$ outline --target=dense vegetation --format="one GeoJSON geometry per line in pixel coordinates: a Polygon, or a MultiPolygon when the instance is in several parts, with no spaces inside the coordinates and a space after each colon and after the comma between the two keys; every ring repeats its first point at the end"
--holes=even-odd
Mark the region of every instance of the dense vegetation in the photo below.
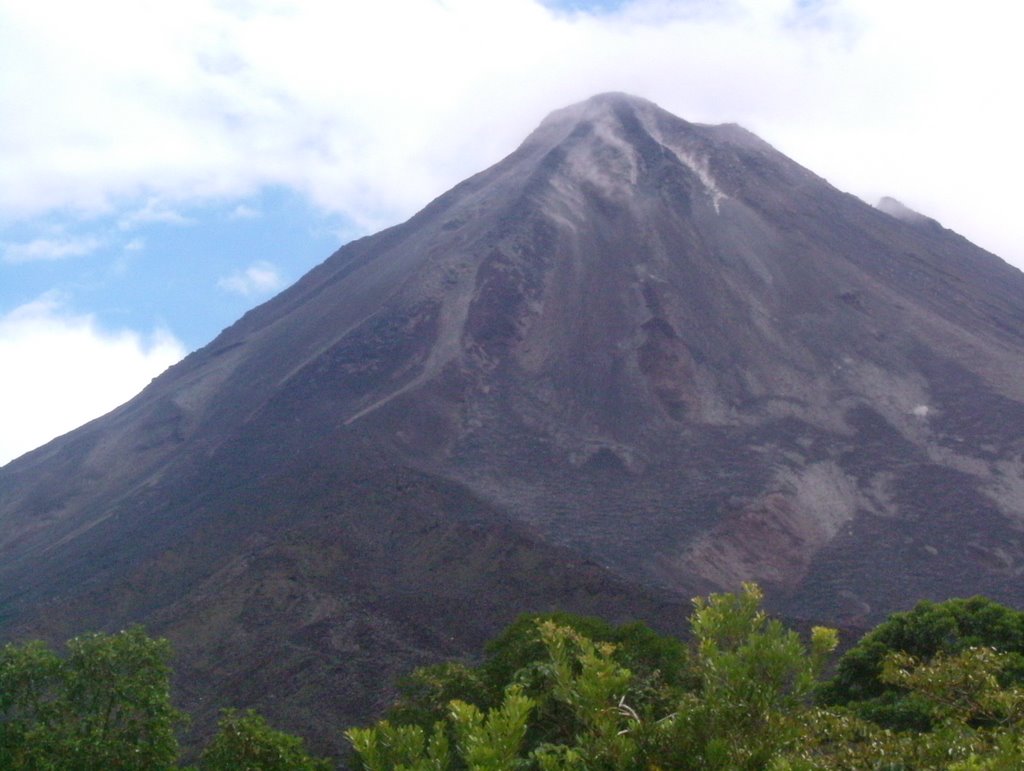
{"type": "Polygon", "coordinates": [[[657,769],[957,769],[961,770],[1024,768],[1023,615],[982,598],[919,604],[913,611],[893,615],[842,656],[831,680],[821,680],[827,658],[838,642],[835,630],[815,627],[808,642],[760,610],[760,591],[750,584],[738,595],[715,595],[695,603],[689,645],[659,637],[640,625],[613,629],[597,621],[563,616],[520,620],[489,647],[487,660],[476,669],[453,663],[420,669],[401,684],[402,696],[382,723],[347,732],[364,769],[657,769]]]}
{"type": "MultiPolygon", "coordinates": [[[[561,614],[521,618],[490,644],[479,666],[450,662],[417,669],[400,684],[400,697],[380,723],[346,731],[354,749],[350,764],[368,770],[441,771],[445,769],[770,769],[774,771],[813,769],[948,769],[974,771],[1024,768],[1024,615],[982,598],[920,604],[910,612],[895,614],[851,647],[824,678],[838,637],[834,629],[814,628],[806,639],[763,613],[759,589],[749,584],[740,592],[696,600],[689,643],[661,636],[640,623],[614,627],[599,620],[561,614]]],[[[179,768],[176,728],[186,717],[170,705],[168,644],[133,629],[114,635],[90,635],[70,641],[64,658],[37,642],[0,649],[0,769],[62,770],[179,768]]],[[[225,710],[216,735],[198,757],[199,770],[314,771],[333,766],[308,754],[298,738],[272,729],[258,714],[225,710]]]]}
{"type": "MultiPolygon", "coordinates": [[[[112,635],[92,634],[70,640],[63,658],[39,641],[0,648],[0,769],[7,771],[156,771],[180,767],[176,730],[188,717],[172,706],[170,696],[170,647],[166,640],[152,639],[137,627],[112,635]]],[[[198,767],[204,771],[325,771],[333,765],[310,758],[297,738],[270,728],[258,714],[224,711],[215,736],[203,752],[198,767]]]]}

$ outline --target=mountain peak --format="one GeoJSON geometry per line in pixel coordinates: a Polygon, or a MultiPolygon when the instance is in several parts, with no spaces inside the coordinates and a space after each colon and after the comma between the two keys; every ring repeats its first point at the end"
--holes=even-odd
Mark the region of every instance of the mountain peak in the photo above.
{"type": "Polygon", "coordinates": [[[621,126],[625,123],[632,123],[638,120],[646,124],[656,112],[664,112],[653,102],[636,96],[620,92],[605,92],[552,112],[542,122],[534,134],[543,134],[559,132],[570,132],[581,124],[611,126],[621,126]]]}
{"type": "Polygon", "coordinates": [[[550,177],[550,203],[557,208],[570,204],[578,208],[580,194],[599,194],[609,198],[624,201],[653,186],[663,186],[668,178],[680,180],[680,187],[705,200],[717,212],[727,195],[711,170],[711,156],[727,137],[728,130],[715,137],[716,128],[692,124],[667,112],[651,101],[619,91],[600,94],[549,114],[522,145],[521,150],[541,160],[539,168],[550,177]]]}
{"type": "Polygon", "coordinates": [[[935,220],[907,206],[899,200],[889,196],[885,196],[878,201],[875,208],[897,219],[910,225],[932,229],[942,229],[941,225],[935,220]]]}
{"type": "Polygon", "coordinates": [[[565,115],[592,118],[603,115],[613,114],[624,110],[635,111],[657,108],[656,104],[644,98],[623,92],[602,92],[582,101],[554,111],[551,116],[565,115]]]}

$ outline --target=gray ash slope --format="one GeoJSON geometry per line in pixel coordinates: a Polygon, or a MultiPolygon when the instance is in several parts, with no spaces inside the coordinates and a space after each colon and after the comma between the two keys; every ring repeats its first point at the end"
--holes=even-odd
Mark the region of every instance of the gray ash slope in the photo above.
{"type": "Polygon", "coordinates": [[[918,598],[978,593],[1024,606],[1024,274],[929,219],[888,214],[843,193],[739,127],[689,124],[642,99],[610,93],[554,113],[507,159],[458,185],[404,224],[347,245],[282,294],[256,309],[116,411],[0,469],[0,616],[5,636],[32,631],[55,635],[140,620],[177,641],[190,700],[208,705],[226,697],[276,713],[296,727],[319,726],[325,742],[339,724],[367,715],[387,698],[386,680],[409,664],[466,651],[520,610],[559,607],[673,625],[692,594],[759,580],[776,610],[821,622],[868,624],[918,598]]]}

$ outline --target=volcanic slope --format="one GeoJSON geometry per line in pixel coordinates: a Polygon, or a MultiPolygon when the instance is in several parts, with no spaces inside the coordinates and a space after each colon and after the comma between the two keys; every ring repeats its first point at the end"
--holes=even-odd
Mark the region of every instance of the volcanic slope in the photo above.
{"type": "Polygon", "coordinates": [[[674,626],[692,594],[759,580],[777,611],[821,622],[869,624],[917,599],[976,593],[1024,606],[1024,275],[984,250],[891,200],[879,210],[837,190],[740,127],[690,124],[639,98],[608,93],[554,113],[510,156],[441,196],[406,223],[345,246],[289,289],[250,313],[119,409],[0,468],[0,632],[56,636],[140,621],[175,641],[187,706],[253,705],[323,744],[385,703],[393,676],[415,663],[468,651],[519,611],[557,607],[674,626]]]}

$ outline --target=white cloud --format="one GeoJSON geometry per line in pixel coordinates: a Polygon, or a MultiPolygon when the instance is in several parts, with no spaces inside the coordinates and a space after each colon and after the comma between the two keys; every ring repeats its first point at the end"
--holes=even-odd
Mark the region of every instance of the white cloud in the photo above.
{"type": "Polygon", "coordinates": [[[252,297],[262,295],[268,295],[282,288],[284,283],[276,268],[270,262],[261,261],[251,265],[245,269],[233,273],[218,280],[218,287],[226,291],[246,297],[252,297]]]}
{"type": "Polygon", "coordinates": [[[142,207],[127,212],[119,218],[118,227],[122,230],[128,230],[151,224],[191,225],[192,221],[158,198],[150,197],[142,207]]]}
{"type": "Polygon", "coordinates": [[[1004,0],[977,0],[973,4],[870,0],[635,0],[607,13],[557,12],[534,0],[377,0],[371,3],[340,3],[333,0],[183,0],[177,3],[40,0],[0,5],[0,114],[19,117],[0,122],[0,215],[15,218],[53,210],[106,212],[152,198],[172,208],[176,202],[248,196],[267,184],[285,186],[373,228],[406,216],[442,190],[504,155],[550,110],[602,90],[626,90],[650,98],[692,121],[740,121],[839,186],[869,199],[890,194],[991,248],[1024,263],[1024,220],[1016,215],[1017,180],[1024,175],[1024,155],[1018,152],[1016,92],[1024,54],[1016,39],[1022,11],[1004,0]]]}
{"type": "Polygon", "coordinates": [[[58,296],[49,294],[0,316],[0,427],[0,464],[5,463],[55,437],[107,412],[130,398],[158,374],[185,355],[183,345],[166,331],[157,331],[145,338],[131,330],[107,331],[100,329],[93,316],[76,314],[67,309],[58,296]]]}
{"type": "Polygon", "coordinates": [[[259,218],[261,215],[260,211],[254,208],[244,204],[238,204],[229,215],[229,220],[249,220],[259,218]]]}
{"type": "Polygon", "coordinates": [[[72,237],[68,238],[38,238],[28,242],[2,244],[3,254],[3,263],[16,264],[37,261],[49,261],[81,256],[93,253],[102,245],[99,239],[92,237],[72,237]]]}

